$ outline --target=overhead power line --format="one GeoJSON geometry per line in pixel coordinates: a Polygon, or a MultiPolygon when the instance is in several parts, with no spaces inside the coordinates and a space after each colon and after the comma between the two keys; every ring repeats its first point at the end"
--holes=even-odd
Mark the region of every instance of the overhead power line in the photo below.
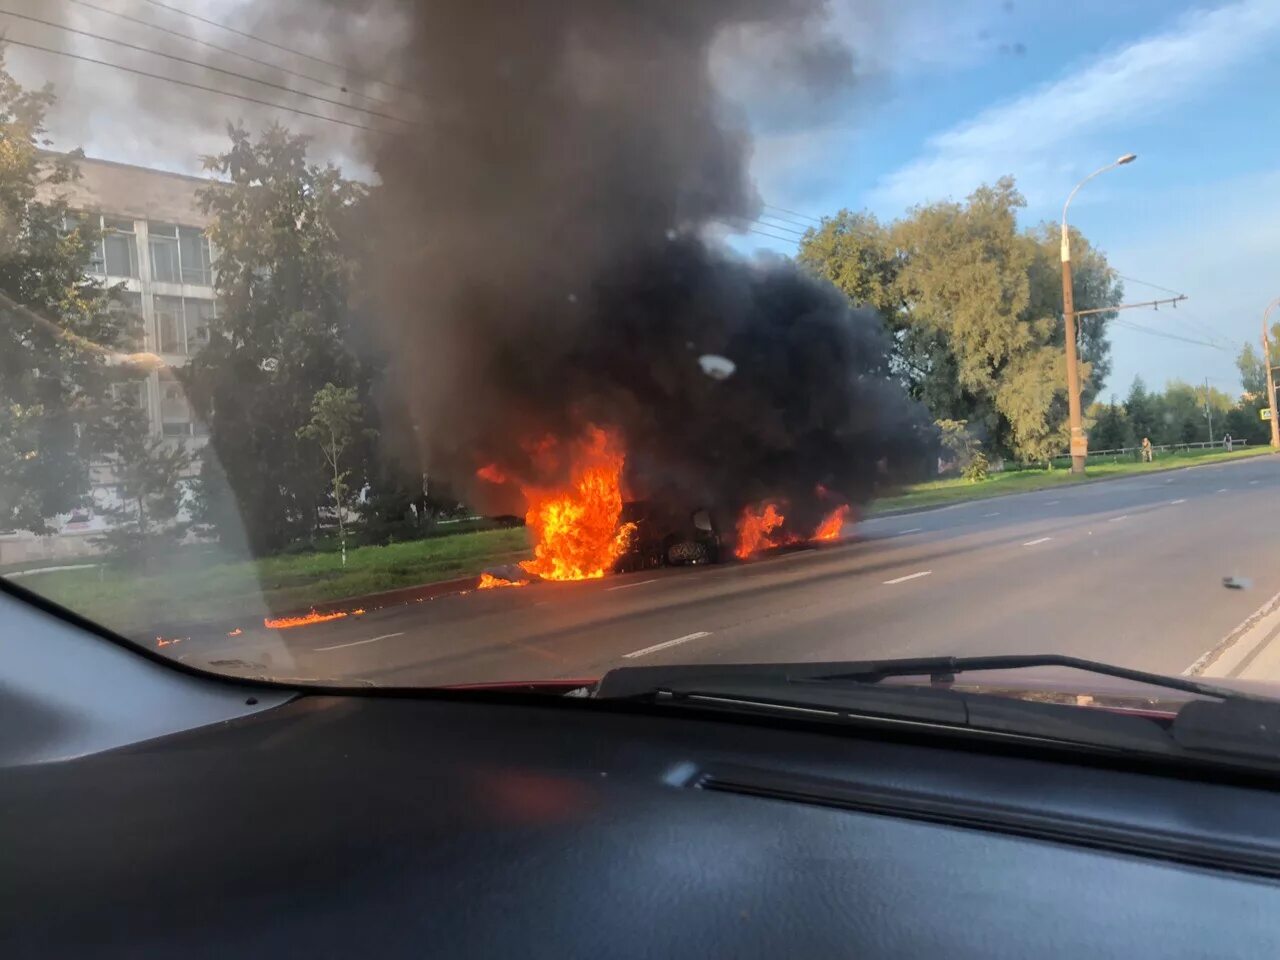
{"type": "Polygon", "coordinates": [[[806,230],[814,229],[813,225],[796,220],[774,214],[764,212],[759,215],[762,219],[766,218],[806,230]]]}
{"type": "Polygon", "coordinates": [[[793,244],[798,245],[798,241],[796,239],[771,233],[748,226],[747,231],[753,233],[772,238],[781,241],[793,244]]]}
{"type": "Polygon", "coordinates": [[[1198,340],[1150,328],[1123,319],[1114,319],[1112,323],[1126,329],[1158,337],[1206,347],[1220,351],[1225,349],[1219,345],[1202,340],[1198,340]]]}
{"type": "Polygon", "coordinates": [[[64,0],[70,3],[173,37],[303,80],[375,103],[389,105],[390,101],[364,93],[350,90],[344,85],[296,71],[286,67],[250,55],[128,14],[122,13],[86,0],[64,0]]]}
{"type": "Polygon", "coordinates": [[[821,224],[822,220],[791,210],[770,204],[766,203],[762,205],[769,209],[775,210],[792,216],[801,218],[802,220],[811,221],[816,224],[821,224]]]}
{"type": "Polygon", "coordinates": [[[173,54],[155,50],[145,46],[131,43],[28,15],[0,8],[0,14],[28,21],[90,39],[112,44],[127,49],[257,84],[293,95],[301,96],[327,104],[408,125],[414,125],[413,121],[405,120],[399,117],[299,90],[283,85],[173,54]]]}
{"type": "Polygon", "coordinates": [[[1117,278],[1126,282],[1134,283],[1145,286],[1164,292],[1176,295],[1180,295],[1182,291],[1176,290],[1146,281],[1122,275],[1112,270],[1112,274],[1117,278]]]}
{"type": "Polygon", "coordinates": [[[153,73],[87,56],[10,38],[5,38],[0,45],[9,44],[118,70],[146,78],[174,84],[209,93],[284,111],[306,117],[372,132],[387,132],[378,128],[355,122],[327,116],[298,108],[163,75],[153,73]]]}
{"type": "Polygon", "coordinates": [[[158,0],[142,0],[150,5],[225,31],[234,35],[260,43],[271,48],[339,70],[350,76],[376,83],[394,89],[411,93],[415,92],[369,75],[360,73],[345,65],[319,57],[239,29],[158,0]]]}

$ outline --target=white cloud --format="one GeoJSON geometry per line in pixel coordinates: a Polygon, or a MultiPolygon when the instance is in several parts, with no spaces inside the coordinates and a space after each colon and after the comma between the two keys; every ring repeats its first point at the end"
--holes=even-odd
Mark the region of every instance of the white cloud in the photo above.
{"type": "Polygon", "coordinates": [[[1244,0],[1239,3],[1183,16],[1171,30],[1145,38],[1108,54],[1062,78],[1007,103],[987,109],[974,118],[930,138],[924,155],[880,180],[871,197],[873,205],[897,210],[928,199],[965,197],[978,184],[1013,171],[1033,206],[1049,187],[1055,190],[1078,172],[1053,159],[1063,145],[1092,143],[1127,123],[1147,119],[1166,106],[1183,101],[1244,60],[1267,49],[1280,31],[1280,5],[1273,0],[1244,0]]]}

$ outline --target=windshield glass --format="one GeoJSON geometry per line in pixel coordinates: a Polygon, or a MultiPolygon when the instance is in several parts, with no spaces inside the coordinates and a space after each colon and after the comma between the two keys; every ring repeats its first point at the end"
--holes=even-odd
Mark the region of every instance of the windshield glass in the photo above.
{"type": "MultiPolygon", "coordinates": [[[[616,667],[1055,654],[1280,694],[1277,425],[1270,369],[1279,362],[1273,164],[1265,92],[1277,88],[1280,9],[1272,2],[1026,3],[840,0],[541,0],[3,0],[0,12],[0,576],[163,655],[218,673],[327,684],[414,686],[596,680],[616,667]]],[[[990,684],[1081,706],[1124,693],[1124,678],[1047,679],[1028,666],[990,684]]]]}

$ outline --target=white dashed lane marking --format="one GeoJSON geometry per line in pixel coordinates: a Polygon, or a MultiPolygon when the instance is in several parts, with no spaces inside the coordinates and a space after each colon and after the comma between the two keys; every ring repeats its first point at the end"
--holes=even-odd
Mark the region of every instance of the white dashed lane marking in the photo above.
{"type": "Polygon", "coordinates": [[[1025,543],[1022,545],[1028,547],[1047,542],[1053,539],[1052,537],[1042,537],[1025,543]]]}
{"type": "Polygon", "coordinates": [[[920,578],[930,575],[932,571],[926,570],[884,581],[884,585],[893,585],[920,578]]]}
{"type": "Polygon", "coordinates": [[[1170,505],[1174,505],[1181,504],[1186,502],[1185,498],[1176,499],[1169,501],[1170,505]]]}
{"type": "Polygon", "coordinates": [[[699,631],[625,654],[623,658],[636,658],[687,642],[709,636],[711,632],[705,631],[699,631]]]}
{"type": "Polygon", "coordinates": [[[657,578],[624,584],[608,588],[608,592],[625,589],[657,582],[657,578]]]}
{"type": "Polygon", "coordinates": [[[900,535],[905,535],[917,533],[922,532],[924,528],[918,527],[900,531],[900,535]]]}
{"type": "Polygon", "coordinates": [[[314,652],[323,652],[351,647],[368,644],[382,640],[396,637],[404,635],[404,631],[383,635],[368,639],[340,644],[318,648],[314,648],[314,652]]]}
{"type": "Polygon", "coordinates": [[[1129,518],[1130,515],[1126,515],[1128,514],[1109,518],[1108,522],[1117,522],[1122,521],[1129,518]]]}

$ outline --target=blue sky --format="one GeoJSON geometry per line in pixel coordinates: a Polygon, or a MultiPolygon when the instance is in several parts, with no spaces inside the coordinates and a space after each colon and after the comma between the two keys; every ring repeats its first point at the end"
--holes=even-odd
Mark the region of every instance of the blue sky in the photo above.
{"type": "MultiPolygon", "coordinates": [[[[1103,393],[1123,395],[1136,374],[1155,386],[1169,379],[1204,380],[1235,394],[1240,386],[1233,358],[1244,340],[1256,341],[1261,309],[1280,292],[1280,108],[1280,0],[1203,3],[1077,0],[1073,4],[960,0],[915,0],[907,13],[869,24],[836,1],[833,26],[859,54],[867,91],[833,114],[806,125],[760,131],[752,168],[764,202],[818,217],[846,206],[893,219],[914,203],[964,196],[980,183],[1013,173],[1027,199],[1024,223],[1058,218],[1063,200],[1077,180],[1125,152],[1136,152],[1139,160],[1090,182],[1071,205],[1071,222],[1106,252],[1118,273],[1186,293],[1190,299],[1177,309],[1127,311],[1124,318],[1161,333],[1222,344],[1218,350],[1117,327],[1112,330],[1113,369],[1103,393]]],[[[736,247],[792,252],[793,246],[749,233],[736,247]]],[[[1166,295],[1151,287],[1126,283],[1128,302],[1166,295]]]]}

